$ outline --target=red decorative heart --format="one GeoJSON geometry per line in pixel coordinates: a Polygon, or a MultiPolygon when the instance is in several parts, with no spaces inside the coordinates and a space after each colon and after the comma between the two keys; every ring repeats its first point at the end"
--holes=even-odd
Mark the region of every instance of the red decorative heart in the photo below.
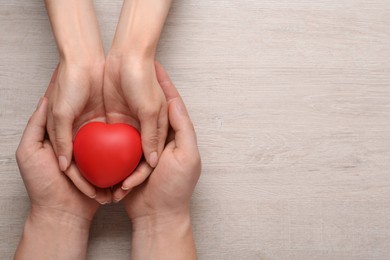
{"type": "Polygon", "coordinates": [[[74,159],[82,175],[90,182],[96,186],[102,188],[106,188],[114,185],[120,182],[130,175],[137,166],[142,156],[142,150],[140,134],[134,127],[122,123],[112,124],[108,124],[100,122],[93,122],[85,125],[78,131],[74,141],[74,159]]]}

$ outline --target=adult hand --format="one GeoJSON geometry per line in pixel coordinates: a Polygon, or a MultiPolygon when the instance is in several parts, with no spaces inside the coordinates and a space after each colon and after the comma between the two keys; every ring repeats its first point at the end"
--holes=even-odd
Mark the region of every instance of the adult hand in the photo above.
{"type": "Polygon", "coordinates": [[[43,97],[28,123],[16,153],[16,157],[22,178],[31,202],[31,206],[21,241],[15,255],[15,259],[85,259],[90,224],[99,206],[97,202],[81,193],[62,172],[59,168],[53,148],[49,141],[45,140],[46,126],[46,116],[48,108],[48,98],[43,97]]]}
{"type": "MultiPolygon", "coordinates": [[[[165,98],[157,79],[155,70],[154,61],[144,60],[134,60],[131,58],[108,55],[105,69],[104,80],[104,102],[106,111],[107,123],[114,123],[122,122],[130,124],[140,130],[143,150],[145,158],[151,167],[155,167],[164,145],[168,130],[167,105],[165,98]]],[[[131,174],[117,189],[127,190],[133,186],[139,184],[143,179],[134,180],[134,174],[131,174]],[[132,186],[125,186],[130,182],[132,186]]],[[[145,160],[139,165],[146,165],[145,160]]]]}
{"type": "Polygon", "coordinates": [[[80,126],[89,121],[94,120],[105,121],[105,115],[102,92],[104,65],[104,59],[98,62],[89,64],[89,61],[84,64],[70,63],[64,60],[59,63],[56,77],[54,79],[53,85],[47,95],[49,103],[47,130],[59,160],[59,166],[62,171],[66,171],[72,160],[72,149],[73,131],[77,130],[80,126]]]}
{"type": "MultiPolygon", "coordinates": [[[[155,70],[154,61],[151,59],[137,59],[109,54],[107,58],[104,77],[104,99],[107,121],[109,123],[113,123],[124,122],[134,126],[140,130],[144,155],[149,165],[155,167],[158,161],[158,158],[163,149],[168,130],[167,105],[165,98],[157,79],[155,70]]],[[[125,185],[121,185],[123,189],[129,189],[125,185]]]]}
{"type": "Polygon", "coordinates": [[[111,200],[111,194],[109,189],[105,190],[96,189],[83,178],[74,165],[69,167],[72,163],[72,144],[73,136],[82,125],[90,121],[105,121],[105,115],[102,89],[105,57],[97,20],[92,0],[45,0],[46,7],[60,55],[60,61],[57,75],[53,80],[52,86],[46,94],[49,102],[47,129],[50,139],[57,157],[60,170],[64,171],[79,189],[88,196],[100,198],[99,202],[104,203],[111,200]]]}
{"type": "MultiPolygon", "coordinates": [[[[145,182],[135,188],[125,197],[124,202],[127,213],[132,222],[133,232],[133,257],[137,259],[152,259],[156,258],[163,259],[195,259],[195,249],[192,237],[189,210],[190,199],[201,172],[201,162],[197,144],[195,131],[182,99],[161,65],[156,63],[157,77],[168,102],[169,120],[172,130],[166,146],[162,153],[158,164],[145,182]]],[[[133,175],[141,179],[150,174],[151,168],[144,163],[133,175]]],[[[114,198],[120,198],[125,195],[125,191],[119,190],[114,193],[114,198]]]]}
{"type": "Polygon", "coordinates": [[[82,176],[72,160],[73,136],[82,125],[91,121],[101,121],[105,122],[105,115],[102,92],[102,86],[104,65],[98,64],[94,66],[82,66],[78,64],[69,64],[65,63],[60,63],[53,76],[45,95],[48,99],[47,124],[47,130],[55,152],[59,157],[59,167],[73,182],[78,189],[88,196],[96,199],[99,203],[104,204],[111,201],[111,193],[110,189],[100,189],[95,187],[91,184],[82,176]]]}
{"type": "Polygon", "coordinates": [[[165,99],[157,80],[155,72],[154,59],[159,38],[171,5],[171,0],[124,0],[115,35],[107,58],[104,81],[104,99],[108,123],[124,122],[140,128],[144,155],[148,164],[154,168],[157,163],[163,149],[168,130],[167,107],[165,99]]]}
{"type": "Polygon", "coordinates": [[[58,67],[58,74],[54,82],[51,93],[48,96],[49,101],[48,120],[48,132],[59,161],[60,168],[63,172],[68,168],[72,160],[72,129],[92,119],[100,118],[104,118],[104,108],[102,96],[102,91],[104,64],[104,52],[97,21],[92,0],[79,1],[77,0],[45,0],[46,7],[51,24],[53,33],[56,40],[60,56],[60,63],[58,67]]]}

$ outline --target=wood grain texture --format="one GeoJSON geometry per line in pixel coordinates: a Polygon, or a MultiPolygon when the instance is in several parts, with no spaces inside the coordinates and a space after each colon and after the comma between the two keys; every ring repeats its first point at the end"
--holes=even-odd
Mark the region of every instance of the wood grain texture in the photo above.
{"type": "MultiPolygon", "coordinates": [[[[174,3],[160,43],[158,57],[168,70],[183,96],[196,126],[203,163],[203,173],[193,197],[192,214],[199,259],[249,259],[390,259],[390,2],[386,0],[301,0],[279,1],[181,0],[174,3]]],[[[0,259],[11,259],[20,236],[29,202],[14,159],[14,153],[26,121],[45,89],[58,58],[54,40],[42,1],[0,1],[0,210],[0,259]]],[[[130,247],[130,226],[121,205],[109,205],[100,210],[92,226],[89,251],[89,259],[128,259],[130,247]]],[[[109,49],[122,1],[98,0],[96,6],[105,47],[109,49]]]]}

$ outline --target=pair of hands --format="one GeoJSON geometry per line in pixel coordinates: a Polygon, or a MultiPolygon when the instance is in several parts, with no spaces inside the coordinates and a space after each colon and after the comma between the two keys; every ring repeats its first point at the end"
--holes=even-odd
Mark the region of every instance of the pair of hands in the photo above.
{"type": "MultiPolygon", "coordinates": [[[[165,96],[168,106],[169,123],[171,127],[167,142],[157,165],[154,169],[146,163],[142,163],[132,175],[136,179],[143,181],[149,176],[147,180],[136,187],[124,198],[125,209],[132,222],[134,232],[133,236],[141,236],[136,244],[148,244],[146,237],[150,237],[150,230],[160,231],[167,229],[167,235],[172,233],[172,227],[183,224],[185,232],[190,232],[189,217],[189,201],[200,174],[201,167],[195,132],[192,124],[182,99],[162,66],[156,62],[156,73],[158,81],[165,96]]],[[[89,198],[82,193],[73,184],[60,170],[52,144],[45,137],[49,102],[47,98],[43,97],[28,123],[16,153],[17,162],[31,202],[30,218],[32,223],[39,223],[40,219],[58,224],[58,229],[63,224],[75,226],[79,229],[88,229],[91,222],[99,206],[96,200],[89,198]]],[[[123,197],[130,191],[120,190],[118,196],[123,197]]],[[[52,80],[48,88],[49,93],[56,82],[52,80]]],[[[19,249],[16,255],[22,256],[23,250],[19,249]]],[[[143,253],[138,253],[139,257],[143,253]]]]}
{"type": "MultiPolygon", "coordinates": [[[[60,167],[80,190],[89,197],[94,198],[102,204],[121,199],[122,190],[128,190],[141,182],[131,176],[120,186],[114,190],[114,198],[111,189],[100,189],[96,188],[83,178],[72,160],[72,144],[73,136],[82,125],[91,121],[101,121],[109,123],[123,122],[132,125],[140,130],[141,134],[144,156],[149,166],[154,168],[156,166],[165,144],[168,128],[167,103],[157,78],[154,60],[145,59],[137,60],[129,60],[125,57],[109,54],[105,62],[95,62],[89,65],[70,64],[62,60],[53,76],[51,86],[46,93],[48,99],[47,124],[48,133],[55,152],[58,157],[58,162],[60,167]]],[[[147,167],[143,161],[141,169],[147,167]]]]}
{"type": "MultiPolygon", "coordinates": [[[[157,80],[154,58],[158,41],[171,5],[171,0],[124,0],[113,41],[107,57],[105,57],[97,19],[92,0],[45,0],[46,7],[60,55],[60,62],[54,77],[52,86],[46,95],[48,99],[47,124],[47,131],[59,164],[60,170],[65,172],[79,190],[88,196],[103,204],[120,198],[114,195],[122,193],[120,186],[115,187],[113,198],[111,189],[97,189],[86,181],[72,164],[72,141],[75,134],[82,125],[92,121],[103,121],[109,123],[129,123],[140,130],[145,161],[152,167],[156,167],[164,147],[168,131],[167,102],[157,80]]],[[[122,185],[123,191],[132,188],[135,183],[131,176],[122,185]]]]}

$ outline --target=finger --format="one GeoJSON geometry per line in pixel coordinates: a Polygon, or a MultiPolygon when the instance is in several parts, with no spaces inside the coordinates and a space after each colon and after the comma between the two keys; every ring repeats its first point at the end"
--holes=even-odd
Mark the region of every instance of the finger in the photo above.
{"type": "Polygon", "coordinates": [[[107,204],[112,202],[112,194],[110,190],[111,189],[105,189],[97,188],[96,190],[97,192],[97,196],[96,194],[95,200],[102,204],[102,205],[107,204]]]}
{"type": "Polygon", "coordinates": [[[131,189],[139,185],[145,181],[150,175],[152,173],[153,169],[149,164],[144,161],[142,161],[131,175],[122,182],[122,187],[115,190],[113,195],[113,199],[115,202],[119,202],[121,200],[128,194],[131,189]]]}
{"type": "Polygon", "coordinates": [[[77,167],[73,162],[65,173],[68,177],[73,183],[82,193],[91,198],[96,200],[99,203],[103,205],[111,202],[112,198],[111,192],[107,189],[103,189],[97,188],[87,181],[81,174],[77,167]]]}
{"type": "Polygon", "coordinates": [[[180,95],[175,87],[166,71],[161,64],[157,61],[156,60],[155,65],[157,79],[163,91],[166,98],[167,102],[175,98],[180,97],[180,95]]]}
{"type": "MultiPolygon", "coordinates": [[[[46,126],[47,128],[47,133],[52,144],[55,144],[55,130],[53,120],[53,116],[51,112],[52,110],[53,103],[49,102],[48,103],[48,109],[46,126]]],[[[51,77],[51,79],[47,88],[44,96],[49,99],[50,99],[51,93],[58,75],[59,64],[58,64],[51,77]]],[[[52,146],[56,154],[57,154],[57,151],[55,145],[52,146]]]]}
{"type": "Polygon", "coordinates": [[[187,110],[179,93],[171,81],[167,73],[163,67],[160,63],[157,62],[155,63],[157,76],[159,83],[163,90],[168,102],[168,114],[169,122],[175,134],[176,147],[184,146],[182,147],[196,147],[197,143],[196,136],[193,125],[189,116],[187,110]]]}
{"type": "Polygon", "coordinates": [[[122,186],[121,189],[126,190],[128,190],[140,184],[150,175],[153,170],[153,169],[149,164],[144,161],[142,161],[131,175],[122,182],[122,186]]]}
{"type": "Polygon", "coordinates": [[[83,177],[74,163],[73,162],[65,173],[68,177],[73,183],[82,193],[91,198],[97,198],[97,191],[95,187],[91,184],[83,177]]]}
{"type": "Polygon", "coordinates": [[[71,110],[68,108],[64,108],[64,106],[57,106],[53,111],[53,124],[55,129],[54,132],[55,136],[54,145],[55,146],[61,171],[65,171],[69,166],[72,159],[72,150],[73,146],[72,141],[72,132],[73,118],[67,110],[71,110]]]}
{"type": "Polygon", "coordinates": [[[192,147],[197,147],[197,141],[195,131],[192,123],[189,117],[183,102],[179,97],[169,104],[169,120],[173,130],[175,134],[175,139],[176,147],[181,147],[185,148],[192,147]]]}
{"type": "MultiPolygon", "coordinates": [[[[47,133],[49,137],[50,143],[53,144],[54,144],[55,140],[54,138],[55,136],[55,131],[54,126],[52,113],[48,112],[47,115],[47,120],[46,127],[47,133]]],[[[57,153],[56,146],[52,145],[53,149],[55,152],[56,155],[57,153]]],[[[50,111],[50,103],[48,100],[48,111],[50,111]]]]}
{"type": "Polygon", "coordinates": [[[58,74],[59,64],[58,64],[51,77],[50,84],[49,82],[48,88],[47,88],[44,96],[48,98],[49,98],[50,95],[52,90],[58,74]]]}
{"type": "Polygon", "coordinates": [[[173,130],[171,126],[169,126],[167,140],[166,138],[166,142],[165,146],[166,145],[172,141],[173,140],[174,140],[175,135],[173,130]]]}
{"type": "Polygon", "coordinates": [[[145,114],[140,117],[141,131],[141,135],[142,145],[145,157],[150,166],[154,168],[158,162],[158,152],[157,154],[158,146],[158,120],[156,115],[149,114],[145,114]]]}
{"type": "Polygon", "coordinates": [[[168,111],[166,107],[165,106],[161,109],[158,121],[158,130],[157,128],[158,136],[158,153],[160,156],[162,152],[165,146],[165,145],[167,138],[169,125],[168,118],[168,111]]]}
{"type": "Polygon", "coordinates": [[[118,203],[119,202],[124,198],[130,193],[132,189],[126,190],[124,190],[120,188],[116,189],[113,193],[113,199],[114,203],[118,203]]]}
{"type": "Polygon", "coordinates": [[[38,105],[37,109],[35,110],[33,114],[30,118],[21,139],[21,146],[27,145],[26,146],[26,147],[30,146],[35,143],[42,143],[44,139],[46,130],[46,118],[47,111],[48,101],[46,97],[42,97],[39,102],[38,105]]]}

